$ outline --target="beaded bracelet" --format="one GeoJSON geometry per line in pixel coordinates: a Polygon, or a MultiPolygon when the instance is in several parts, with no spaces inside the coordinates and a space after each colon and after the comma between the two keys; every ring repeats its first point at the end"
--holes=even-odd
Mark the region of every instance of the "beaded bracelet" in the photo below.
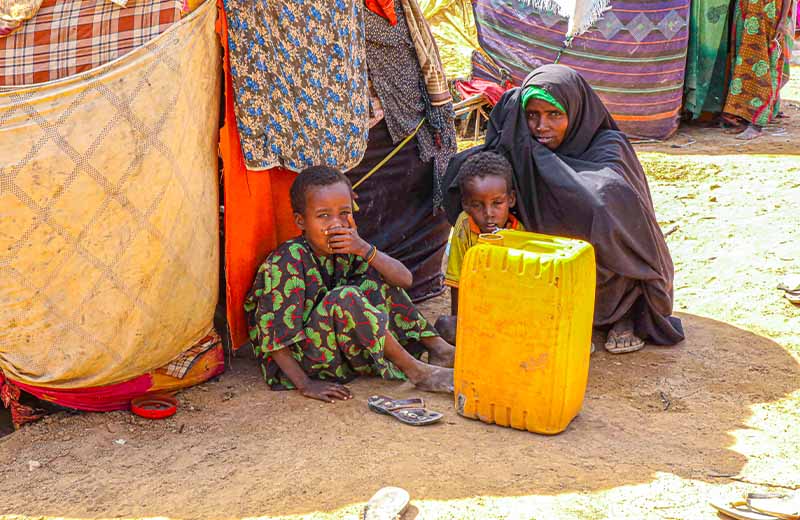
{"type": "Polygon", "coordinates": [[[377,247],[374,245],[372,245],[371,248],[366,257],[367,264],[371,264],[377,254],[377,247]]]}

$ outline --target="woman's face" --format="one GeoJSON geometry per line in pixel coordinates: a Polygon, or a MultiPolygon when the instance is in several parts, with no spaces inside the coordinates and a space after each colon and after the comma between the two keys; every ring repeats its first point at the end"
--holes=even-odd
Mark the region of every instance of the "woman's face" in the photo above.
{"type": "Polygon", "coordinates": [[[569,122],[566,114],[548,102],[538,99],[530,99],[525,108],[527,124],[532,136],[539,142],[551,150],[556,150],[562,143],[566,135],[569,122]]]}

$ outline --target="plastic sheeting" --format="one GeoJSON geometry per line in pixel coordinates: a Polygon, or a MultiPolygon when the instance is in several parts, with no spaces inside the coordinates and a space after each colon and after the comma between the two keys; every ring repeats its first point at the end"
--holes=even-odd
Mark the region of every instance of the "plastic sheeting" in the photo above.
{"type": "Polygon", "coordinates": [[[24,384],[53,388],[86,388],[125,381],[163,366],[210,331],[218,291],[217,138],[219,99],[219,46],[214,32],[215,4],[210,1],[157,38],[128,55],[89,72],[34,87],[0,91],[0,359],[0,367],[9,378],[24,384]]]}

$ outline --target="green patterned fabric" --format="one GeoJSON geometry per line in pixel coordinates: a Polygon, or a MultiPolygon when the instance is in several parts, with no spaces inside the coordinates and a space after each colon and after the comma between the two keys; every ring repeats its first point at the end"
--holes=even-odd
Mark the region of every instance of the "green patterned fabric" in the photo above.
{"type": "Polygon", "coordinates": [[[532,99],[538,99],[547,102],[555,107],[563,113],[567,113],[562,104],[555,99],[547,90],[536,86],[530,86],[522,93],[521,100],[521,104],[524,110],[526,107],[528,102],[532,99]]]}
{"type": "Polygon", "coordinates": [[[285,242],[260,266],[250,293],[244,305],[251,322],[250,336],[266,382],[274,389],[293,389],[293,385],[271,358],[271,352],[287,348],[306,373],[313,379],[347,382],[359,375],[375,375],[387,379],[405,379],[403,372],[384,356],[385,335],[388,331],[404,346],[424,338],[438,335],[421,315],[403,290],[386,284],[375,270],[362,258],[352,255],[318,256],[303,237],[285,242]]]}
{"type": "Polygon", "coordinates": [[[791,54],[793,42],[791,37],[780,29],[782,25],[791,23],[791,0],[737,0],[733,16],[732,59],[727,98],[722,111],[726,114],[736,116],[749,123],[761,126],[768,124],[776,117],[780,110],[780,90],[788,80],[790,71],[788,58],[791,54]]]}
{"type": "Polygon", "coordinates": [[[702,112],[719,113],[723,108],[726,85],[725,80],[727,59],[729,44],[728,28],[730,0],[694,0],[691,4],[690,29],[684,92],[684,110],[694,118],[699,117],[702,112]]]}

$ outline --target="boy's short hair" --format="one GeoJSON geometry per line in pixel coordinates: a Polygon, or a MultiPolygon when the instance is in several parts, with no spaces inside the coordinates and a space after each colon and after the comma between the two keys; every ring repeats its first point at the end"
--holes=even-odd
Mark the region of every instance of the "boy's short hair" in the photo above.
{"type": "Polygon", "coordinates": [[[306,208],[306,196],[310,189],[314,187],[328,186],[339,183],[345,183],[352,191],[352,185],[348,177],[336,168],[322,165],[308,167],[300,172],[292,184],[290,190],[290,199],[293,212],[303,214],[306,208]]]}
{"type": "Polygon", "coordinates": [[[484,178],[490,176],[495,176],[502,177],[506,182],[508,194],[513,190],[513,168],[507,159],[503,156],[497,153],[489,151],[485,151],[474,154],[470,157],[461,165],[458,175],[459,188],[463,196],[466,190],[467,181],[474,178],[484,178]]]}

